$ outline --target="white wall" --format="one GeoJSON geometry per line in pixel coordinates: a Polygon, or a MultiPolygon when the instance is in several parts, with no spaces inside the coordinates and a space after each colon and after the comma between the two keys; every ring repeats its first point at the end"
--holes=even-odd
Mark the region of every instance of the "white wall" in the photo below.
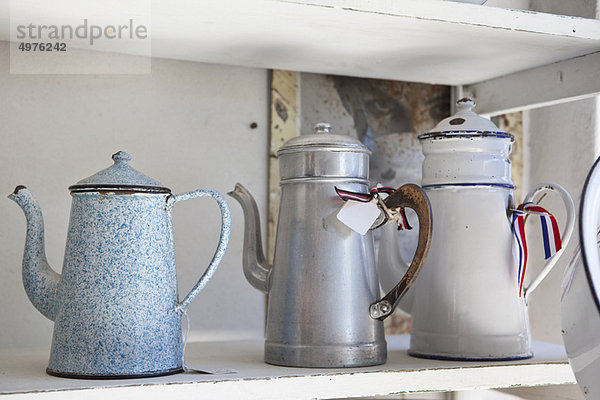
{"type": "MultiPolygon", "coordinates": [[[[242,181],[253,193],[262,211],[266,210],[267,178],[268,100],[267,71],[157,59],[152,60],[152,75],[9,75],[8,44],[0,41],[0,194],[9,195],[17,184],[27,185],[36,197],[44,212],[48,260],[57,271],[61,270],[70,206],[68,186],[112,164],[110,157],[116,150],[125,150],[132,155],[132,166],[169,187],[176,193],[197,188],[213,188],[225,193],[233,189],[235,182],[242,181]],[[257,122],[258,128],[250,129],[251,122],[257,122]]],[[[263,337],[264,297],[246,282],[241,269],[241,254],[243,235],[243,215],[237,202],[228,196],[233,222],[230,244],[223,262],[212,280],[191,305],[192,339],[217,339],[263,337]]],[[[52,323],[34,309],[23,290],[21,278],[21,263],[25,234],[25,220],[18,206],[4,197],[0,202],[0,252],[2,259],[0,286],[0,349],[11,347],[50,347],[52,323]]],[[[212,256],[217,243],[220,219],[217,205],[208,198],[177,204],[174,213],[175,234],[180,296],[184,296],[196,281],[212,256]]],[[[128,56],[105,54],[108,61],[118,63],[127,61],[128,56]]]]}

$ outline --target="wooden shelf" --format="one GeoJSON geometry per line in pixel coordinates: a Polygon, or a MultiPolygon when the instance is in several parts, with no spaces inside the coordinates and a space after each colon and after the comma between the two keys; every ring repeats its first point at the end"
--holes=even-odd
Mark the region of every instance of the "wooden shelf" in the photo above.
{"type": "Polygon", "coordinates": [[[576,382],[561,346],[534,341],[535,358],[529,360],[506,362],[459,362],[418,359],[407,355],[409,336],[388,336],[388,362],[382,366],[346,369],[312,369],[279,367],[266,364],[262,361],[263,341],[206,342],[190,344],[186,352],[188,365],[197,368],[214,369],[232,369],[238,372],[218,375],[189,373],[157,378],[100,381],[57,378],[46,375],[47,352],[18,352],[0,355],[0,394],[12,399],[66,399],[70,398],[101,399],[130,399],[134,396],[147,399],[183,398],[206,399],[297,399],[353,397],[427,391],[444,391],[563,384],[576,382]]]}
{"type": "MultiPolygon", "coordinates": [[[[600,20],[587,19],[434,0],[226,0],[203,2],[195,0],[152,0],[145,17],[151,19],[152,56],[189,61],[454,85],[469,85],[464,90],[478,99],[478,111],[491,113],[550,104],[565,98],[576,99],[599,93],[600,20]]],[[[446,391],[576,383],[562,346],[534,342],[534,359],[514,362],[445,362],[412,358],[407,355],[408,336],[390,336],[388,361],[385,365],[367,368],[326,370],[276,367],[262,363],[262,341],[243,341],[189,344],[187,351],[188,365],[210,369],[231,368],[237,373],[212,375],[188,373],[166,377],[130,380],[98,381],[63,379],[45,375],[48,351],[17,351],[0,354],[0,395],[12,398],[98,398],[129,399],[133,396],[161,399],[181,398],[216,399],[222,398],[275,399],[333,398],[384,395],[409,392],[446,391]]],[[[18,4],[26,11],[8,21],[8,2],[0,2],[0,40],[10,40],[9,24],[29,23],[41,16],[52,15],[55,24],[73,24],[97,14],[95,9],[84,9],[94,2],[81,2],[68,13],[58,10],[64,2],[24,0],[18,4]]],[[[102,22],[112,22],[127,13],[128,2],[115,2],[102,10],[102,22]]],[[[112,47],[98,46],[97,50],[139,55],[145,53],[131,44],[114,42],[112,47]]]]}
{"type": "MultiPolygon", "coordinates": [[[[155,0],[140,9],[146,11],[144,18],[151,19],[152,56],[156,57],[233,65],[454,85],[471,84],[516,72],[600,51],[600,20],[578,18],[436,0],[227,0],[204,2],[192,0],[155,0]]],[[[18,4],[21,11],[13,14],[13,24],[37,21],[50,14],[54,23],[78,23],[85,17],[113,23],[126,14],[133,3],[117,2],[107,8],[93,9],[93,2],[77,2],[58,13],[64,2],[24,0],[18,4]]],[[[95,49],[140,54],[135,44],[112,41],[111,47],[94,46],[95,49]]],[[[0,40],[10,40],[7,27],[0,31],[0,40]]]]}

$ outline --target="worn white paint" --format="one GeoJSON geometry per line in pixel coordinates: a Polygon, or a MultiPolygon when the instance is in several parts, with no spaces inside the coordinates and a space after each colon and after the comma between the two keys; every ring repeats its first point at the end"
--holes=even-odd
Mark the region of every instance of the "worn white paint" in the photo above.
{"type": "MultiPolygon", "coordinates": [[[[180,0],[175,8],[170,1],[155,0],[147,11],[151,16],[152,56],[157,57],[256,67],[456,85],[477,82],[600,50],[600,21],[438,0],[405,0],[383,1],[357,0],[232,0],[203,2],[180,0]]],[[[84,17],[99,18],[99,23],[110,21],[110,13],[81,10],[81,2],[77,2],[79,11],[55,12],[59,2],[24,0],[18,4],[26,10],[13,23],[28,23],[48,14],[56,14],[56,23],[77,21],[84,17]],[[31,7],[24,7],[25,1],[31,1],[31,7]]],[[[5,40],[9,37],[7,12],[9,0],[1,0],[0,38],[5,40]]],[[[134,54],[143,54],[143,49],[115,41],[104,49],[134,54]]],[[[123,14],[126,6],[124,2],[123,8],[110,8],[115,15],[123,14]]]]}
{"type": "Polygon", "coordinates": [[[463,87],[462,95],[475,99],[478,113],[489,115],[498,115],[510,112],[537,108],[579,100],[600,95],[600,52],[515,73],[486,81],[463,87]]]}
{"type": "MultiPolygon", "coordinates": [[[[137,76],[94,76],[58,75],[34,76],[12,75],[8,73],[8,43],[0,43],[0,141],[0,161],[0,253],[2,257],[2,276],[0,286],[0,349],[37,347],[49,350],[53,324],[35,310],[26,297],[21,280],[21,265],[25,236],[25,219],[20,209],[5,197],[19,184],[26,184],[35,195],[44,213],[48,260],[57,271],[61,270],[71,201],[67,186],[112,164],[110,155],[118,150],[127,150],[132,156],[132,166],[169,187],[176,193],[199,188],[213,188],[225,194],[240,180],[254,192],[266,220],[268,129],[267,71],[166,60],[152,60],[152,74],[137,76]],[[257,123],[257,129],[249,128],[252,121],[257,123]]],[[[232,215],[232,231],[229,246],[222,263],[211,281],[192,303],[189,309],[192,339],[261,338],[263,331],[264,305],[262,295],[247,283],[242,272],[243,218],[241,208],[233,201],[229,201],[232,215]]],[[[197,280],[214,253],[218,239],[220,219],[217,206],[211,200],[179,203],[174,210],[174,229],[180,295],[185,295],[197,280]]],[[[131,56],[103,54],[106,62],[122,62],[131,56]]]]}
{"type": "Polygon", "coordinates": [[[67,399],[71,398],[102,399],[109,397],[116,400],[134,397],[152,399],[226,399],[237,398],[266,400],[271,399],[302,399],[355,397],[426,391],[462,390],[572,383],[574,379],[562,347],[540,342],[534,342],[535,359],[525,361],[492,363],[472,362],[443,362],[414,358],[407,355],[408,336],[388,336],[389,356],[386,365],[364,368],[340,369],[312,369],[279,367],[266,364],[262,361],[263,345],[262,341],[246,341],[193,343],[188,347],[187,360],[189,364],[206,368],[222,368],[235,369],[238,373],[219,375],[181,374],[167,377],[114,381],[67,380],[50,377],[44,374],[45,354],[32,352],[21,354],[5,354],[0,359],[0,393],[7,394],[6,399],[67,399]]]}

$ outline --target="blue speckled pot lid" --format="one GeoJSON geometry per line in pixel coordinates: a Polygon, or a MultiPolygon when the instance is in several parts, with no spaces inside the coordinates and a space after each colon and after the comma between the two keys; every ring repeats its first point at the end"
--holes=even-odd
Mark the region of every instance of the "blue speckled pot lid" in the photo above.
{"type": "Polygon", "coordinates": [[[128,163],[132,158],[127,152],[119,151],[111,156],[114,161],[113,165],[89,177],[84,179],[69,187],[72,192],[81,192],[103,190],[126,192],[159,193],[170,193],[170,189],[166,188],[160,183],[150,178],[129,166],[128,163]]]}

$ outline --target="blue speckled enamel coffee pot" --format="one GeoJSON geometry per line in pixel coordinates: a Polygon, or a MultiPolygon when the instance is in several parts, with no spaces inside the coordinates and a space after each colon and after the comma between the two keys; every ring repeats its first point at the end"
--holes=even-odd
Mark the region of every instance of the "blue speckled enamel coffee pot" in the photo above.
{"type": "Polygon", "coordinates": [[[218,192],[211,190],[198,190],[173,196],[169,189],[128,166],[130,156],[122,151],[113,156],[114,165],[69,187],[73,198],[62,275],[57,274],[47,263],[44,246],[44,231],[41,211],[28,189],[19,185],[10,196],[24,211],[27,221],[26,241],[23,262],[23,283],[28,296],[36,308],[55,323],[48,373],[52,375],[83,378],[118,378],[166,375],[182,371],[182,344],[181,317],[187,307],[212,276],[225,252],[230,232],[230,214],[226,202],[218,192]],[[172,227],[172,207],[176,202],[209,195],[216,200],[221,210],[222,228],[219,243],[213,259],[198,282],[182,302],[178,297],[172,227]]]}

